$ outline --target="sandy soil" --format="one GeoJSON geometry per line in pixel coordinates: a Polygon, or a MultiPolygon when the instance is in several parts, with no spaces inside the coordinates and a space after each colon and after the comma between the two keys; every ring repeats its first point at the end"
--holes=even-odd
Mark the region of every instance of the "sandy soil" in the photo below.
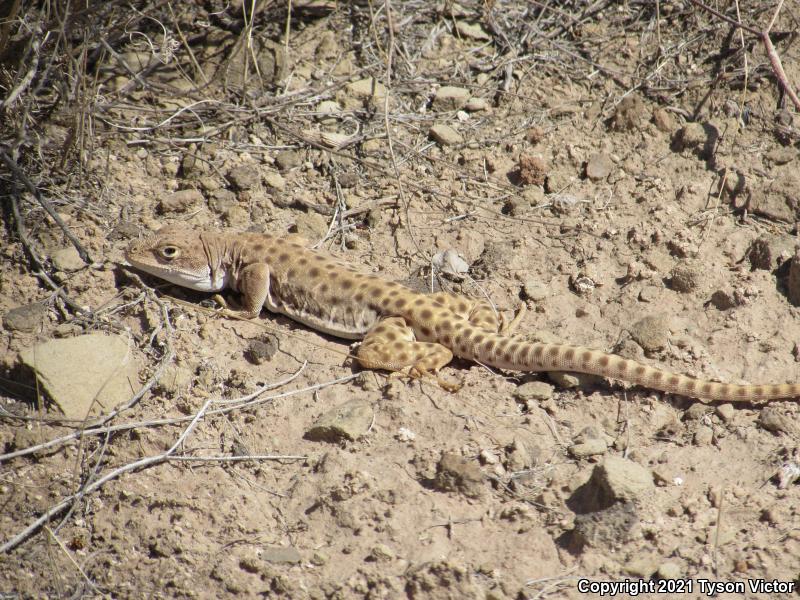
{"type": "MultiPolygon", "coordinates": [[[[290,458],[163,463],[125,473],[83,496],[0,559],[0,597],[191,597],[512,599],[583,597],[577,582],[692,579],[693,591],[643,597],[703,597],[698,581],[799,580],[800,486],[779,486],[778,469],[798,464],[798,403],[708,404],[603,380],[499,372],[457,361],[442,373],[463,386],[453,394],[428,381],[403,382],[371,371],[339,384],[335,380],[359,372],[345,343],[264,312],[256,323],[220,318],[199,304],[208,298],[138,275],[120,263],[129,240],[168,223],[303,234],[343,260],[390,279],[488,298],[508,316],[522,303],[529,308],[521,329],[532,339],[564,341],[604,349],[689,374],[730,382],[798,382],[800,314],[793,304],[789,276],[800,215],[798,137],[760,46],[752,39],[747,47],[749,79],[744,89],[741,56],[729,63],[715,62],[728,27],[676,2],[662,17],[664,71],[645,61],[654,55],[653,15],[635,17],[614,4],[538,46],[531,40],[510,54],[474,5],[439,11],[412,3],[394,5],[396,72],[385,98],[386,16],[353,6],[299,8],[284,57],[281,12],[258,14],[251,49],[262,79],[236,53],[240,12],[206,3],[183,9],[165,25],[177,43],[164,63],[161,27],[145,25],[158,57],[136,35],[114,43],[120,57],[150,83],[144,90],[111,55],[93,59],[96,90],[80,189],[63,164],[48,196],[95,263],[72,272],[54,267],[53,256],[70,243],[30,196],[23,200],[28,232],[68,298],[97,312],[94,319],[81,319],[37,279],[14,226],[6,225],[0,245],[0,314],[37,300],[47,307],[31,331],[4,324],[0,342],[3,373],[0,448],[10,453],[76,431],[50,403],[37,410],[18,353],[46,339],[107,330],[132,341],[146,382],[172,348],[174,357],[150,392],[109,425],[192,416],[210,399],[235,399],[305,368],[291,382],[266,392],[258,405],[203,418],[176,452],[183,457],[265,455],[290,458]],[[644,482],[604,503],[603,464],[618,457],[623,478],[645,472],[644,482]],[[343,405],[355,408],[349,434],[315,434],[320,417],[343,405]],[[470,268],[459,282],[432,268],[434,254],[453,248],[470,268]],[[590,47],[591,65],[564,50],[590,47]],[[178,27],[191,41],[193,59],[178,37],[178,27]],[[676,90],[672,73],[688,79],[676,90]]],[[[165,452],[187,427],[187,421],[88,436],[0,463],[0,540],[3,544],[64,498],[120,466],[165,452]]],[[[65,114],[40,121],[48,149],[64,145],[73,125],[65,114]]],[[[790,80],[800,84],[796,44],[779,48],[790,80]]],[[[523,17],[510,10],[499,26],[518,43],[523,17]]],[[[796,27],[786,11],[777,30],[796,27]]],[[[751,591],[721,597],[776,597],[751,591]]]]}

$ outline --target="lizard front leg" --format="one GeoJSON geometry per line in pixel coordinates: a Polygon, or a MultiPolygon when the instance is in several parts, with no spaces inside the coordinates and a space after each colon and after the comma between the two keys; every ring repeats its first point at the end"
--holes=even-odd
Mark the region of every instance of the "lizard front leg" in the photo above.
{"type": "Polygon", "coordinates": [[[262,307],[266,305],[268,309],[275,311],[275,305],[270,294],[270,275],[269,266],[265,263],[255,263],[247,266],[240,272],[236,284],[236,288],[241,295],[241,309],[237,311],[228,311],[236,316],[247,319],[251,319],[258,316],[262,307]]]}

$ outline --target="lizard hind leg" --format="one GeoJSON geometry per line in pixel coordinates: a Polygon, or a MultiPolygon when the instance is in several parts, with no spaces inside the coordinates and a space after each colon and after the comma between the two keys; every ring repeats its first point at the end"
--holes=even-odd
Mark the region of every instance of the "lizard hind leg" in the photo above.
{"type": "Polygon", "coordinates": [[[454,391],[458,387],[438,377],[438,371],[451,361],[453,353],[446,347],[437,343],[416,341],[413,330],[402,317],[391,317],[379,321],[366,335],[357,352],[357,360],[364,368],[387,370],[398,376],[406,376],[416,380],[431,374],[435,375],[440,386],[449,391],[454,391]]]}

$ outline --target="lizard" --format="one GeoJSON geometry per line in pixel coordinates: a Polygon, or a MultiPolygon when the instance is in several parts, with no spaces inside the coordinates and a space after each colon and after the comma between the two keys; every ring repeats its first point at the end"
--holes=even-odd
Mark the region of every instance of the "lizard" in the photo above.
{"type": "Polygon", "coordinates": [[[174,224],[130,244],[125,253],[126,261],[137,269],[177,285],[203,292],[219,292],[229,287],[241,295],[241,308],[233,313],[248,320],[258,316],[263,306],[272,313],[282,314],[317,331],[348,340],[361,340],[355,359],[363,368],[389,371],[415,378],[431,375],[439,377],[439,370],[456,357],[501,369],[525,372],[560,371],[584,373],[619,380],[656,390],[704,400],[753,402],[800,397],[800,382],[758,385],[721,383],[676,373],[613,354],[576,345],[529,342],[513,334],[522,313],[507,323],[487,301],[446,292],[424,293],[364,272],[324,252],[308,249],[305,240],[296,235],[200,231],[174,224]]]}

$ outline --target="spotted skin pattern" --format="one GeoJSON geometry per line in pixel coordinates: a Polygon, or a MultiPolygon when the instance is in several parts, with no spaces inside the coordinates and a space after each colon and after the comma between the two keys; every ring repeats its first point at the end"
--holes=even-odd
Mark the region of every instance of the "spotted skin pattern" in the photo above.
{"type": "Polygon", "coordinates": [[[615,355],[579,346],[527,342],[512,334],[518,320],[506,325],[486,302],[446,293],[424,294],[360,271],[326,254],[308,249],[306,241],[297,236],[276,236],[254,233],[200,232],[187,228],[170,226],[141,241],[132,242],[125,257],[136,268],[170,282],[200,291],[215,292],[229,287],[241,294],[242,308],[237,314],[246,318],[256,317],[263,306],[273,313],[283,314],[316,330],[347,339],[362,339],[356,358],[364,368],[385,370],[420,377],[428,373],[435,374],[455,356],[498,368],[524,372],[557,371],[588,373],[689,397],[731,402],[740,401],[751,402],[800,397],[800,384],[737,385],[692,378],[615,355]]]}

